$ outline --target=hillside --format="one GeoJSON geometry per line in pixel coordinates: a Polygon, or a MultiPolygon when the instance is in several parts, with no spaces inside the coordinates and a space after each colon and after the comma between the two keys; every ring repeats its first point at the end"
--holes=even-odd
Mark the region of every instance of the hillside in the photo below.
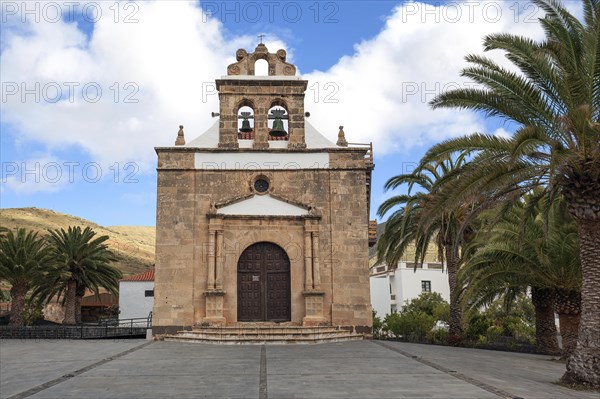
{"type": "MultiPolygon", "coordinates": [[[[438,262],[439,260],[437,248],[434,244],[430,243],[427,254],[425,258],[425,262],[438,262]]],[[[415,255],[415,249],[413,244],[409,245],[403,258],[404,261],[409,262],[413,262],[415,255]]],[[[377,244],[369,248],[369,266],[372,267],[376,264],[377,258],[376,254],[377,252],[377,244]]],[[[377,240],[382,235],[385,229],[386,221],[377,225],[377,240]]]]}
{"type": "Polygon", "coordinates": [[[72,226],[90,227],[99,235],[108,235],[110,238],[107,243],[117,256],[118,260],[115,265],[126,275],[139,273],[154,265],[155,228],[146,226],[111,226],[105,227],[78,217],[60,213],[51,210],[34,208],[8,208],[0,210],[0,225],[12,229],[18,227],[23,227],[45,234],[48,229],[66,228],[72,226]]]}

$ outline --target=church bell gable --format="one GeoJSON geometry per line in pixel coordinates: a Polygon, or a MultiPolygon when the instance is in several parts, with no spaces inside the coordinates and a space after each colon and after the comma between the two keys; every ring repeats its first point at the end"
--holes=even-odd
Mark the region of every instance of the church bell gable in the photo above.
{"type": "Polygon", "coordinates": [[[216,80],[216,84],[220,99],[219,124],[219,148],[238,148],[242,147],[260,149],[278,148],[297,149],[306,148],[304,122],[304,97],[308,82],[296,76],[296,66],[286,62],[286,51],[281,49],[274,53],[270,53],[265,45],[260,43],[252,54],[241,48],[236,53],[237,62],[228,66],[227,71],[228,75],[216,80]],[[259,60],[267,60],[269,76],[255,76],[255,63],[259,60]]]}

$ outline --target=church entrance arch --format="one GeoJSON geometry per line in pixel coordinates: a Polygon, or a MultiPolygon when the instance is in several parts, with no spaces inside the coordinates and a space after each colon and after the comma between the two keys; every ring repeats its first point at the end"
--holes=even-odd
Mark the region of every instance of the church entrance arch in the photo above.
{"type": "Polygon", "coordinates": [[[245,249],[238,260],[238,286],[237,290],[238,316],[238,321],[242,322],[259,321],[265,321],[282,322],[291,320],[290,261],[286,252],[278,245],[268,242],[258,242],[245,249]]]}

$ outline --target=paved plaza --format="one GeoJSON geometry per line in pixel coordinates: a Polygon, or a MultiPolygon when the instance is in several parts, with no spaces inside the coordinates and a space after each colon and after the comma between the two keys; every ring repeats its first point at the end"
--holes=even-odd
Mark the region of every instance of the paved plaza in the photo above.
{"type": "Polygon", "coordinates": [[[598,398],[598,394],[573,391],[553,384],[563,373],[564,365],[546,356],[390,342],[366,341],[311,345],[280,345],[232,346],[135,340],[64,341],[0,340],[0,398],[7,398],[192,398],[470,398],[598,398]]]}

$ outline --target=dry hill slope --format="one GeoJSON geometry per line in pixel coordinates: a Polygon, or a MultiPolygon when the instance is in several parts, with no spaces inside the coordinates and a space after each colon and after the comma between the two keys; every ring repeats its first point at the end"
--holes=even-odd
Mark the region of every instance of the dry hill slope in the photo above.
{"type": "Polygon", "coordinates": [[[51,210],[34,208],[8,208],[0,210],[0,225],[11,229],[22,227],[45,234],[48,229],[66,228],[72,226],[90,227],[99,235],[109,235],[108,245],[116,254],[118,258],[117,267],[126,275],[142,272],[154,264],[155,227],[139,226],[111,226],[105,227],[84,219],[75,216],[59,213],[51,210]]]}
{"type": "MultiPolygon", "coordinates": [[[[427,253],[424,260],[426,262],[438,262],[439,260],[438,251],[436,246],[434,243],[430,243],[427,253]]],[[[414,262],[415,258],[415,248],[414,244],[410,244],[406,250],[404,255],[402,259],[407,262],[414,262]]],[[[372,267],[376,265],[377,261],[377,245],[372,246],[374,247],[369,248],[369,266],[372,267]]],[[[377,239],[379,239],[384,232],[385,228],[387,222],[382,222],[377,225],[377,239]]]]}

